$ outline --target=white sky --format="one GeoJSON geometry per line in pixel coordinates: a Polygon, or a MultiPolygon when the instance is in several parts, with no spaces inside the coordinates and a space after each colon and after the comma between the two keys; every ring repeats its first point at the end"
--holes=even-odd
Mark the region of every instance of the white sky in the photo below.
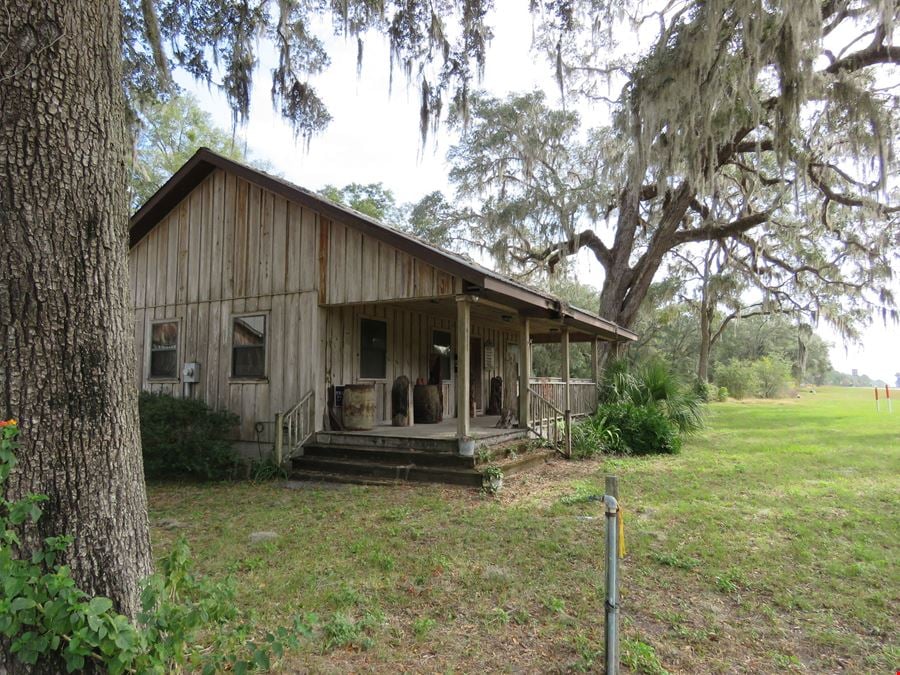
{"type": "MultiPolygon", "coordinates": [[[[332,64],[326,72],[313,81],[334,119],[324,133],[314,137],[308,150],[295,140],[289,127],[272,108],[270,93],[270,72],[275,64],[275,52],[265,45],[259,52],[261,58],[252,93],[250,122],[239,133],[245,137],[252,156],[267,160],[286,179],[315,191],[327,184],[341,186],[353,182],[365,184],[381,182],[394,193],[399,202],[413,202],[435,189],[452,195],[447,179],[448,168],[444,157],[453,140],[444,128],[420,152],[418,88],[407,89],[403,75],[395,73],[393,92],[389,94],[389,54],[386,41],[376,35],[366,39],[362,73],[356,77],[356,41],[336,37],[325,41],[332,64]]],[[[480,87],[497,96],[543,88],[551,102],[559,102],[549,66],[542,56],[531,52],[532,26],[526,3],[503,1],[503,21],[488,19],[495,32],[487,57],[485,75],[480,87]]],[[[844,345],[834,332],[823,326],[818,329],[819,334],[834,345],[830,352],[833,365],[838,371],[849,372],[855,367],[861,373],[893,383],[895,373],[900,373],[900,329],[895,325],[884,326],[879,318],[864,332],[863,345],[844,345]]],[[[220,127],[231,128],[231,114],[223,96],[196,83],[184,73],[176,73],[176,81],[194,94],[220,127]]],[[[581,281],[598,286],[603,275],[599,266],[586,254],[579,256],[578,273],[581,281]]]]}

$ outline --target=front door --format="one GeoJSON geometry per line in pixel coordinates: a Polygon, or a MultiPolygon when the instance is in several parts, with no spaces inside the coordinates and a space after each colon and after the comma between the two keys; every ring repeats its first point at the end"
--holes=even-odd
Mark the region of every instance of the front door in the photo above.
{"type": "Polygon", "coordinates": [[[436,329],[432,331],[432,340],[430,348],[429,382],[433,384],[439,380],[441,384],[443,405],[443,418],[452,417],[455,404],[453,381],[453,374],[451,366],[453,356],[451,331],[436,329]]]}
{"type": "Polygon", "coordinates": [[[480,414],[483,409],[482,372],[482,342],[480,337],[472,337],[470,340],[470,401],[474,400],[475,414],[480,414]]]}

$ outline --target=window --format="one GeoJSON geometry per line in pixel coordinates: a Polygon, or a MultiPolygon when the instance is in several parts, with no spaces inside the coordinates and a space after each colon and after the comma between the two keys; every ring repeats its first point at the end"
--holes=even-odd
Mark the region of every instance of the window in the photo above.
{"type": "Polygon", "coordinates": [[[266,315],[261,315],[235,317],[233,320],[232,333],[232,377],[243,379],[263,379],[266,375],[265,359],[266,341],[266,315]]]}
{"type": "Polygon", "coordinates": [[[450,332],[437,330],[433,332],[433,342],[431,350],[431,363],[429,371],[429,381],[436,382],[438,375],[442,382],[451,380],[451,336],[450,332]]]}
{"type": "Polygon", "coordinates": [[[156,379],[177,379],[178,375],[177,341],[178,337],[178,321],[165,321],[151,324],[150,372],[148,377],[156,379]]]}
{"type": "Polygon", "coordinates": [[[366,379],[386,379],[387,346],[387,322],[363,318],[360,325],[360,377],[366,379]]]}

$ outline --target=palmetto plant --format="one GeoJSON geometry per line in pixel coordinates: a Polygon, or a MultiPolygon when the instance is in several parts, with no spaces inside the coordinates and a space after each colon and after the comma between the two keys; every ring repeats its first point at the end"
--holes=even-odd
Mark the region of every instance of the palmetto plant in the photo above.
{"type": "Polygon", "coordinates": [[[691,387],[685,386],[663,361],[653,360],[637,366],[630,365],[626,360],[616,360],[607,367],[600,385],[600,395],[601,403],[618,403],[625,402],[637,405],[656,405],[681,434],[693,433],[704,426],[705,409],[701,398],[691,387]]]}

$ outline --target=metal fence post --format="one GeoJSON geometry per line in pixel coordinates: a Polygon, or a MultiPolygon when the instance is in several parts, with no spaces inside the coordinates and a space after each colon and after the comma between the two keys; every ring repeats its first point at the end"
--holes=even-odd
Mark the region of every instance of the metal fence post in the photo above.
{"type": "Polygon", "coordinates": [[[618,480],[616,475],[606,475],[605,480],[605,490],[604,505],[606,509],[607,547],[606,606],[605,616],[606,626],[605,636],[606,670],[607,675],[616,675],[618,671],[619,657],[618,611],[618,536],[618,480]]]}

